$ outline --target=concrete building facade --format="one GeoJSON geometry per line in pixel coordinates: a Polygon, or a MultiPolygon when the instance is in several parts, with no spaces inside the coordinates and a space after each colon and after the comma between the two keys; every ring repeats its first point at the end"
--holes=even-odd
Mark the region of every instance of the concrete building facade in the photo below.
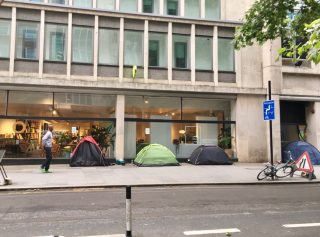
{"type": "MultiPolygon", "coordinates": [[[[230,156],[241,162],[263,162],[269,159],[269,124],[263,120],[262,102],[267,99],[267,82],[272,81],[272,98],[276,103],[276,118],[273,124],[274,159],[281,160],[281,146],[287,142],[294,140],[303,132],[309,142],[320,149],[320,83],[320,67],[304,61],[298,68],[286,59],[276,61],[277,51],[281,44],[281,39],[260,46],[255,45],[238,51],[234,50],[232,44],[235,28],[240,25],[245,12],[254,0],[239,0],[236,5],[232,0],[157,0],[153,1],[135,0],[57,0],[21,1],[7,0],[0,7],[0,137],[2,147],[11,149],[13,154],[22,153],[37,153],[42,133],[48,123],[54,123],[59,136],[63,137],[67,134],[78,139],[90,133],[90,130],[115,124],[115,144],[107,151],[107,155],[118,160],[133,159],[141,147],[151,143],[159,143],[168,147],[180,158],[187,158],[196,147],[202,144],[221,145],[223,138],[230,139],[224,148],[231,150],[230,156]]],[[[72,146],[69,140],[67,145],[72,146]]]]}

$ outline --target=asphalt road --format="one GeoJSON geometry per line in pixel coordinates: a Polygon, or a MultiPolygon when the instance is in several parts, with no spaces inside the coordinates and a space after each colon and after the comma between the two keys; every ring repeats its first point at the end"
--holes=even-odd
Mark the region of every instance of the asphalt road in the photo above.
{"type": "MultiPolygon", "coordinates": [[[[235,186],[210,186],[147,188],[133,188],[132,195],[133,237],[157,237],[196,236],[225,236],[228,230],[232,236],[253,237],[262,236],[285,237],[320,236],[320,184],[303,184],[301,185],[265,185],[235,186]],[[311,227],[284,226],[290,224],[300,224],[315,225],[311,227]],[[223,232],[218,235],[214,232],[223,232]]],[[[63,235],[61,236],[85,236],[125,234],[125,191],[120,189],[103,189],[87,190],[77,189],[76,190],[43,192],[43,191],[18,192],[12,193],[0,192],[0,236],[7,237],[63,235]]]]}

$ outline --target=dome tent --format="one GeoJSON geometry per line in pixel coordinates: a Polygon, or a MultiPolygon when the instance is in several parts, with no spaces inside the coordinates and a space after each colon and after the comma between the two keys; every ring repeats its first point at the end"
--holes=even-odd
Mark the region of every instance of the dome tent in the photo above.
{"type": "Polygon", "coordinates": [[[79,166],[98,166],[105,165],[101,150],[100,149],[96,141],[90,136],[85,136],[79,143],[73,152],[71,158],[70,162],[70,166],[74,167],[79,166]]]}
{"type": "Polygon", "coordinates": [[[308,152],[311,162],[314,165],[320,165],[320,154],[319,150],[309,143],[302,141],[295,141],[287,144],[282,150],[282,160],[283,162],[287,162],[290,158],[289,153],[288,154],[289,150],[291,154],[293,159],[296,160],[306,151],[308,152]]]}
{"type": "Polygon", "coordinates": [[[142,149],[136,156],[134,160],[134,164],[138,166],[175,166],[179,165],[179,163],[176,158],[174,154],[166,147],[162,145],[158,144],[150,144],[142,149]]]}
{"type": "Polygon", "coordinates": [[[194,150],[190,156],[189,160],[189,163],[196,165],[231,165],[232,163],[229,159],[228,155],[224,152],[224,150],[217,146],[203,145],[201,145],[194,150]]]}

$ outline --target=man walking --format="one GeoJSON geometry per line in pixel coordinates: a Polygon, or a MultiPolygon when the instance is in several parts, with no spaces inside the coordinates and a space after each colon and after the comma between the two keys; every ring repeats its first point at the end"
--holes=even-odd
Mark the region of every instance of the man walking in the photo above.
{"type": "Polygon", "coordinates": [[[52,133],[53,129],[53,125],[49,125],[48,127],[48,131],[46,133],[43,137],[42,140],[42,144],[46,154],[46,159],[42,165],[41,166],[41,171],[44,173],[51,173],[49,170],[50,165],[52,158],[52,150],[51,152],[52,146],[52,140],[53,136],[52,133]]]}

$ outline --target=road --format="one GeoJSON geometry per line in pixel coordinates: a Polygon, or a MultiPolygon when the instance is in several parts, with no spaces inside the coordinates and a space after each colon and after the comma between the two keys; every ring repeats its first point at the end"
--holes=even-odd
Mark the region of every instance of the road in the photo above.
{"type": "MultiPolygon", "coordinates": [[[[228,230],[232,236],[252,237],[263,236],[285,237],[319,236],[320,228],[320,184],[313,184],[291,185],[259,185],[211,186],[144,188],[133,188],[132,195],[133,237],[139,237],[214,236],[225,236],[228,230]],[[290,224],[307,224],[316,226],[288,228],[283,226],[290,224]]],[[[125,233],[125,191],[121,189],[76,189],[61,191],[0,192],[0,236],[8,237],[61,235],[66,236],[77,236],[112,235],[125,233]]]]}

